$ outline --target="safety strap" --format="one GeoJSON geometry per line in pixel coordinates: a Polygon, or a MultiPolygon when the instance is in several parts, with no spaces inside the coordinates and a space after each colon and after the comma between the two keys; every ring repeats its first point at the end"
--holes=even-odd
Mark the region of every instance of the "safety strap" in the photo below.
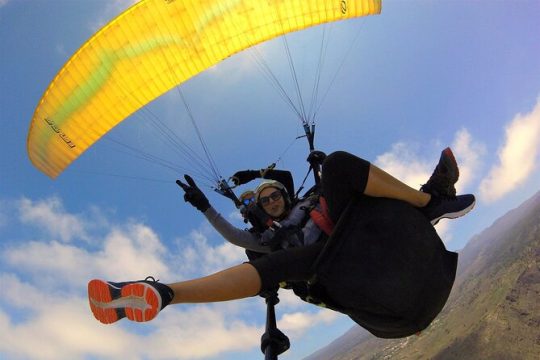
{"type": "Polygon", "coordinates": [[[329,216],[328,207],[326,200],[323,196],[319,196],[319,200],[320,208],[315,207],[309,212],[310,217],[315,223],[323,232],[329,236],[332,232],[334,228],[334,223],[329,216]]]}

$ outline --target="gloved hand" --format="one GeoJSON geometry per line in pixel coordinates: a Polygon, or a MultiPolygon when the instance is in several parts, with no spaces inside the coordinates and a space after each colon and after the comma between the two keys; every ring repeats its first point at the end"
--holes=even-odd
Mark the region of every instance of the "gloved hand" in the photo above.
{"type": "Polygon", "coordinates": [[[197,186],[193,179],[188,175],[184,175],[185,181],[186,179],[187,184],[182,183],[179,179],[175,182],[185,191],[184,198],[185,201],[188,202],[200,211],[204,212],[211,206],[207,198],[201,190],[197,186]]]}
{"type": "Polygon", "coordinates": [[[316,164],[321,165],[325,159],[326,158],[326,154],[324,152],[316,150],[315,150],[311,152],[310,153],[307,159],[307,161],[311,164],[316,164]]]}
{"type": "Polygon", "coordinates": [[[262,233],[266,230],[272,225],[273,221],[271,217],[261,208],[255,205],[251,205],[245,209],[247,218],[250,223],[257,232],[262,233]]]}
{"type": "Polygon", "coordinates": [[[244,171],[239,171],[232,175],[231,179],[234,184],[238,186],[238,185],[242,185],[247,183],[259,177],[260,176],[260,172],[255,170],[242,170],[244,171]]]}
{"type": "Polygon", "coordinates": [[[279,228],[275,230],[268,230],[263,233],[261,239],[261,244],[270,247],[272,251],[278,250],[278,249],[291,247],[302,246],[304,238],[303,233],[299,227],[294,225],[287,225],[279,228]]]}

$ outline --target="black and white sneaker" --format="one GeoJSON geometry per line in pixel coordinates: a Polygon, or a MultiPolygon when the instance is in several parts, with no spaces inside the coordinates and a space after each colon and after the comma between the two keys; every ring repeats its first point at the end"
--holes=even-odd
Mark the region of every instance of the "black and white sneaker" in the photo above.
{"type": "Polygon", "coordinates": [[[427,183],[420,188],[420,191],[432,194],[438,196],[456,196],[456,191],[454,184],[459,180],[459,169],[455,158],[451,149],[448,147],[442,151],[439,161],[427,183]]]}
{"type": "Polygon", "coordinates": [[[429,203],[424,207],[419,209],[428,219],[432,225],[436,225],[442,218],[454,219],[463,216],[473,209],[475,202],[475,196],[471,194],[465,194],[467,195],[451,196],[437,196],[433,195],[429,203]]]}
{"type": "Polygon", "coordinates": [[[152,320],[174,297],[174,293],[170,287],[157,281],[152,277],[148,277],[144,280],[116,283],[96,279],[92,280],[88,283],[88,297],[91,310],[97,320],[105,324],[113,323],[125,317],[132,321],[143,322],[152,320]]]}

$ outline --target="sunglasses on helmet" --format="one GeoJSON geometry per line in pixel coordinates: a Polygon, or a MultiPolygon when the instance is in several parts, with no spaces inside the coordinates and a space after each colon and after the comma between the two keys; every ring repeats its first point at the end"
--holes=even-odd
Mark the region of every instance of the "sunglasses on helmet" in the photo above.
{"type": "Polygon", "coordinates": [[[268,196],[260,197],[259,199],[259,203],[263,206],[268,205],[270,202],[270,200],[277,201],[282,198],[282,194],[280,190],[277,190],[273,192],[268,196]]]}

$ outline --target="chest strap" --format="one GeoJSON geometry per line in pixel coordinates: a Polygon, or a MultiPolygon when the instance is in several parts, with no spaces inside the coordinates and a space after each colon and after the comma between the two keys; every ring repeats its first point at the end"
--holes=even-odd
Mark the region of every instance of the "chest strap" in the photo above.
{"type": "Polygon", "coordinates": [[[332,232],[335,226],[329,215],[327,202],[323,196],[319,196],[319,203],[320,207],[314,207],[309,213],[310,217],[314,222],[323,232],[329,236],[332,232]]]}

